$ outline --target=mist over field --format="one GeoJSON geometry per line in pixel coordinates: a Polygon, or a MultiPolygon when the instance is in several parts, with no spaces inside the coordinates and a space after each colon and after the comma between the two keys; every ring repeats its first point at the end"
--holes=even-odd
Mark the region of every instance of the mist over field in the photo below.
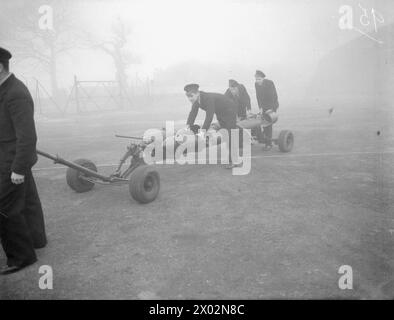
{"type": "MultiPolygon", "coordinates": [[[[390,1],[285,1],[183,1],[177,0],[165,1],[61,1],[14,1],[6,0],[1,2],[0,19],[0,43],[15,54],[10,67],[26,82],[42,103],[51,97],[59,106],[43,106],[49,113],[54,109],[75,109],[74,105],[66,107],[67,99],[74,96],[72,90],[75,75],[80,81],[118,81],[122,87],[125,107],[142,108],[149,105],[148,100],[140,98],[173,94],[183,95],[183,85],[190,82],[198,82],[202,90],[224,92],[229,78],[233,78],[244,84],[254,94],[254,70],[261,69],[277,84],[281,102],[306,101],[329,94],[333,99],[338,96],[356,97],[357,93],[376,98],[373,84],[375,80],[387,83],[388,70],[392,70],[393,6],[390,1]],[[354,30],[342,30],[338,24],[345,14],[339,8],[345,5],[352,8],[354,30]],[[42,5],[49,5],[53,11],[53,30],[40,30],[39,21],[47,12],[42,5]],[[368,33],[382,43],[367,38],[368,33]],[[37,94],[37,79],[42,86],[37,94]]],[[[97,95],[107,89],[98,87],[88,95],[97,95]]],[[[389,90],[385,88],[377,98],[385,100],[389,90]]],[[[90,101],[85,104],[95,104],[90,101]]]]}

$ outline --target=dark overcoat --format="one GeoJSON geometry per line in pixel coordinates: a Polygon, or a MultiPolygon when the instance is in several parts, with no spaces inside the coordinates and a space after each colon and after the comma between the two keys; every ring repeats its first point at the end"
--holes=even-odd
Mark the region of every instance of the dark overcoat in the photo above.
{"type": "Polygon", "coordinates": [[[266,79],[264,79],[262,85],[255,83],[256,95],[257,100],[259,108],[263,110],[264,111],[266,111],[270,109],[276,112],[279,106],[278,97],[277,93],[276,88],[272,80],[266,79]]]}
{"type": "Polygon", "coordinates": [[[11,171],[22,175],[26,174],[37,161],[36,146],[37,139],[33,115],[34,111],[34,106],[32,98],[28,90],[24,84],[12,74],[0,87],[0,171],[5,172],[11,171]]]}
{"type": "Polygon", "coordinates": [[[1,243],[7,257],[7,265],[12,266],[21,266],[30,264],[36,261],[35,248],[42,248],[47,244],[43,214],[41,204],[31,170],[32,166],[37,162],[36,145],[37,138],[34,121],[34,106],[32,98],[26,86],[12,74],[5,82],[0,85],[0,235],[1,243]],[[24,175],[25,179],[23,183],[17,185],[11,182],[11,172],[24,175]]]}
{"type": "Polygon", "coordinates": [[[216,93],[212,93],[200,91],[200,96],[199,100],[194,103],[188,117],[187,122],[188,125],[193,125],[197,115],[200,108],[206,112],[206,116],[202,129],[208,130],[212,122],[214,114],[215,115],[222,128],[231,129],[236,128],[236,119],[238,110],[237,106],[234,101],[222,94],[216,93]]]}
{"type": "Polygon", "coordinates": [[[244,85],[240,84],[238,86],[237,85],[239,94],[235,97],[230,90],[228,88],[224,95],[231,99],[235,102],[238,108],[238,117],[242,119],[246,118],[246,112],[247,110],[251,110],[251,102],[250,97],[244,85]]]}

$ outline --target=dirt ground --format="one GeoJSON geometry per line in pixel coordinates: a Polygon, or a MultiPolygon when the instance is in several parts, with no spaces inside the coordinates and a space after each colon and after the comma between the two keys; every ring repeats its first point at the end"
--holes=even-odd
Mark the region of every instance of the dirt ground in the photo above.
{"type": "MultiPolygon", "coordinates": [[[[394,299],[394,151],[393,114],[389,109],[369,105],[335,106],[331,116],[326,105],[288,105],[281,106],[280,120],[274,128],[274,136],[282,129],[292,129],[296,140],[294,150],[286,155],[276,149],[266,152],[258,144],[252,147],[252,171],[246,176],[234,176],[219,166],[189,165],[157,166],[161,176],[161,191],[155,202],[142,206],[129,197],[127,186],[96,186],[90,193],[76,194],[65,183],[65,168],[41,158],[34,171],[45,213],[49,243],[45,249],[38,250],[39,262],[21,272],[0,278],[0,299],[270,299],[274,298],[289,299],[329,298],[352,299],[394,299]],[[53,290],[40,290],[38,284],[40,275],[37,269],[42,265],[50,265],[54,271],[53,290]],[[341,290],[338,285],[339,267],[347,264],[353,269],[353,290],[341,290]]],[[[188,112],[184,105],[165,110],[158,107],[138,112],[118,112],[53,119],[37,116],[40,149],[61,155],[67,159],[88,158],[101,165],[100,171],[110,172],[126,147],[127,141],[114,138],[114,134],[141,134],[145,129],[162,126],[165,120],[177,120],[180,124],[188,112]]],[[[0,252],[0,264],[5,264],[4,253],[0,252]]]]}

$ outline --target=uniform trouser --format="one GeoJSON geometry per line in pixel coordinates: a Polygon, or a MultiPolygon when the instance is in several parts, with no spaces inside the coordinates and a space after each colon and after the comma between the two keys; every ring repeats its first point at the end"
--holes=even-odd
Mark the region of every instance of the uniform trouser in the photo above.
{"type": "Polygon", "coordinates": [[[238,106],[238,112],[237,116],[242,119],[245,119],[247,115],[246,108],[247,107],[242,106],[238,106]]]}
{"type": "Polygon", "coordinates": [[[263,132],[265,140],[265,144],[271,146],[272,144],[272,125],[268,126],[267,126],[263,128],[263,132]]]}
{"type": "Polygon", "coordinates": [[[10,178],[11,172],[0,173],[0,236],[3,249],[7,257],[7,266],[18,266],[32,263],[36,261],[36,256],[34,248],[41,248],[45,246],[47,242],[45,230],[43,213],[35,182],[30,170],[26,173],[24,183],[17,185],[12,183],[10,178]]]}
{"type": "Polygon", "coordinates": [[[263,143],[264,141],[264,136],[262,131],[261,126],[257,126],[256,128],[251,129],[251,134],[257,138],[259,143],[263,143]]]}
{"type": "MultiPolygon", "coordinates": [[[[229,124],[224,122],[219,119],[218,119],[220,126],[222,129],[226,129],[228,132],[228,141],[225,141],[228,143],[229,159],[229,163],[232,163],[232,155],[231,157],[232,146],[231,131],[234,129],[238,129],[236,125],[236,121],[235,120],[233,124],[229,124]]],[[[241,133],[242,131],[240,129],[240,138],[239,136],[240,150],[242,147],[242,138],[241,133]]],[[[235,158],[234,160],[236,160],[235,158]]]]}

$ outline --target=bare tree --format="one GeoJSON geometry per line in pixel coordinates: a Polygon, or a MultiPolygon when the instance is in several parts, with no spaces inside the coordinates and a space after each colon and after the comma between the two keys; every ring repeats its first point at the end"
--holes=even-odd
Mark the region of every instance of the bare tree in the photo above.
{"type": "Polygon", "coordinates": [[[56,96],[58,92],[57,69],[58,58],[70,50],[75,48],[81,37],[80,31],[76,27],[78,24],[74,22],[72,11],[72,1],[49,1],[45,2],[53,9],[53,29],[41,30],[39,26],[40,13],[39,12],[40,5],[33,1],[7,0],[7,4],[3,6],[0,12],[0,38],[3,45],[9,47],[20,60],[24,60],[29,59],[38,62],[48,73],[50,77],[52,95],[56,96]]]}
{"type": "Polygon", "coordinates": [[[128,79],[126,71],[128,67],[134,63],[138,63],[139,61],[137,57],[133,55],[133,54],[128,46],[129,42],[129,37],[131,34],[131,28],[125,24],[123,20],[119,16],[113,23],[111,29],[111,35],[108,40],[100,42],[96,40],[96,44],[92,46],[102,50],[106,53],[111,56],[112,60],[113,60],[116,72],[116,78],[120,85],[122,94],[124,94],[127,90],[128,84],[128,79]]]}

